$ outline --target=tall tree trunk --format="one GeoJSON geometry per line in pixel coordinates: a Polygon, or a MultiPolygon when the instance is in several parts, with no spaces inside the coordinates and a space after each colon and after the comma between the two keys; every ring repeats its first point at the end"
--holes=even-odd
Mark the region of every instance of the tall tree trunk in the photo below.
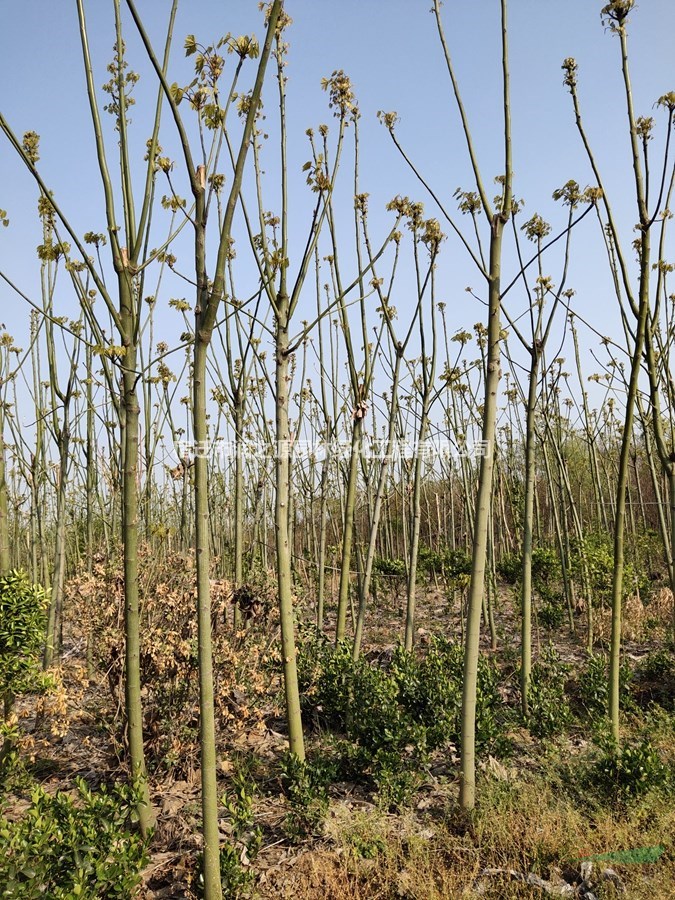
{"type": "Polygon", "coordinates": [[[0,575],[4,575],[10,570],[11,564],[9,537],[8,494],[7,489],[4,435],[4,405],[0,397],[0,575]]]}
{"type": "MultiPolygon", "coordinates": [[[[234,399],[235,461],[234,506],[234,583],[236,589],[243,584],[244,510],[244,445],[243,440],[244,418],[244,407],[245,397],[236,395],[234,399]]],[[[233,623],[235,631],[241,627],[241,611],[238,604],[234,604],[233,623]]]]}
{"type": "Polygon", "coordinates": [[[292,573],[288,526],[288,504],[290,472],[290,442],[288,409],[289,401],[289,372],[288,297],[279,294],[277,301],[277,314],[275,347],[276,355],[276,474],[275,527],[279,600],[285,694],[290,751],[303,761],[305,754],[298,683],[292,586],[292,573]]]}
{"type": "Polygon", "coordinates": [[[475,509],[472,549],[472,563],[466,627],[461,720],[461,752],[460,803],[463,810],[472,810],[475,804],[475,772],[476,768],[475,747],[476,701],[482,596],[485,588],[485,578],[489,522],[495,452],[497,397],[500,374],[500,287],[501,253],[504,220],[501,214],[496,214],[493,220],[490,250],[488,305],[488,342],[482,434],[482,452],[475,509]]]}
{"type": "Polygon", "coordinates": [[[203,851],[204,855],[203,872],[206,896],[213,899],[222,897],[220,871],[220,842],[218,826],[218,791],[216,775],[216,756],[210,590],[210,527],[208,471],[208,432],[206,414],[206,364],[209,341],[198,334],[195,343],[193,383],[193,431],[196,449],[194,463],[195,535],[197,593],[201,777],[203,851]]]}
{"type": "Polygon", "coordinates": [[[360,459],[363,421],[360,409],[357,405],[354,414],[349,464],[344,505],[342,545],[341,565],[339,587],[336,632],[336,642],[344,639],[346,628],[346,618],[348,610],[351,567],[352,545],[354,530],[354,517],[357,495],[358,468],[360,459]]]}
{"type": "Polygon", "coordinates": [[[525,491],[523,515],[522,568],[521,585],[521,669],[520,676],[522,713],[525,718],[528,714],[528,696],[531,674],[532,652],[531,618],[532,612],[532,569],[534,496],[536,488],[535,475],[535,419],[536,401],[539,367],[539,352],[536,343],[530,348],[531,362],[526,412],[525,455],[524,471],[525,477],[525,491]]]}
{"type": "MultiPolygon", "coordinates": [[[[139,422],[140,410],[136,390],[135,353],[130,342],[123,363],[122,386],[122,405],[124,412],[122,435],[123,457],[122,490],[122,528],[124,552],[125,607],[125,694],[128,736],[132,776],[141,794],[138,808],[139,824],[143,835],[147,836],[156,823],[150,799],[144,752],[143,725],[140,670],[140,624],[138,554],[139,505],[137,487],[137,474],[139,443],[139,422]]],[[[126,281],[122,275],[120,282],[126,281]]],[[[122,301],[122,310],[126,304],[122,301]]]]}
{"type": "Polygon", "coordinates": [[[616,490],[616,508],[614,524],[614,565],[612,589],[612,617],[610,654],[608,710],[614,739],[619,741],[620,666],[622,606],[623,600],[624,537],[626,502],[634,416],[649,310],[650,233],[648,229],[642,232],[641,238],[639,311],[632,358],[630,378],[626,398],[626,408],[619,462],[616,490]]]}
{"type": "MultiPolygon", "coordinates": [[[[66,526],[67,510],[66,497],[68,458],[70,442],[68,431],[68,421],[64,420],[59,439],[59,473],[58,480],[55,531],[54,569],[53,571],[44,656],[44,667],[49,668],[60,655],[61,649],[62,606],[66,564],[66,526]]],[[[68,412],[64,411],[65,418],[68,412]]]]}

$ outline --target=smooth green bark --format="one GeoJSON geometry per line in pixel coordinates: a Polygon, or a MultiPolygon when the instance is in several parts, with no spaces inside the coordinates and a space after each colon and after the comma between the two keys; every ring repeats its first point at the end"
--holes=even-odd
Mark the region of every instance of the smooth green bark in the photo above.
{"type": "Polygon", "coordinates": [[[502,195],[494,213],[483,184],[467,118],[461,98],[441,21],[439,0],[434,0],[434,12],[448,70],[452,84],[483,213],[490,226],[489,261],[486,276],[488,295],[487,351],[481,435],[482,439],[478,485],[473,523],[472,560],[466,625],[461,719],[460,806],[467,812],[475,806],[476,782],[476,756],[475,745],[477,676],[482,605],[485,582],[490,515],[492,498],[496,435],[496,420],[500,374],[501,308],[501,260],[504,227],[512,212],[512,158],[506,0],[501,0],[501,50],[504,128],[503,132],[504,166],[502,195]]]}
{"type": "Polygon", "coordinates": [[[7,486],[5,471],[5,447],[3,434],[4,426],[4,404],[0,397],[0,575],[7,573],[11,567],[11,561],[9,541],[9,510],[7,486]]]}
{"type": "Polygon", "coordinates": [[[526,413],[525,438],[525,456],[524,467],[525,489],[523,513],[522,566],[521,587],[521,665],[520,678],[522,714],[528,716],[528,698],[531,674],[532,650],[531,618],[532,614],[532,564],[533,542],[534,498],[536,488],[535,457],[535,417],[539,364],[539,351],[536,344],[530,349],[531,357],[526,413]]]}
{"type": "Polygon", "coordinates": [[[282,649],[282,660],[290,751],[303,761],[305,754],[297,671],[292,583],[291,549],[289,544],[288,503],[290,476],[290,438],[288,408],[289,404],[289,337],[288,330],[289,302],[287,297],[280,293],[277,299],[275,338],[275,390],[276,460],[275,477],[276,487],[275,510],[275,536],[282,649]]]}
{"type": "Polygon", "coordinates": [[[339,588],[336,633],[336,641],[344,640],[346,629],[346,621],[349,602],[349,595],[351,568],[352,546],[354,531],[354,519],[357,491],[358,469],[360,460],[363,424],[363,416],[357,407],[354,414],[352,430],[350,454],[345,497],[342,536],[342,549],[339,588]]]}
{"type": "Polygon", "coordinates": [[[475,508],[471,571],[466,625],[461,718],[461,748],[460,803],[463,810],[472,810],[475,804],[476,784],[476,762],[475,739],[477,677],[483,592],[485,587],[488,536],[494,464],[498,391],[500,376],[500,338],[501,334],[500,295],[501,252],[504,220],[501,214],[496,214],[493,220],[490,248],[488,307],[487,364],[482,432],[482,451],[475,508]]]}

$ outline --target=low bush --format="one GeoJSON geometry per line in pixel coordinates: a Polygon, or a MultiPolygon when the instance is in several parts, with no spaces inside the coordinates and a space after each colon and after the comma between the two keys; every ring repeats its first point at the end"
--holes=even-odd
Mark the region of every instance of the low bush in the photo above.
{"type": "MultiPolygon", "coordinates": [[[[604,654],[594,654],[589,656],[585,665],[577,677],[574,687],[574,692],[578,699],[585,714],[591,719],[606,716],[608,709],[608,657],[604,654]]],[[[628,661],[623,661],[620,668],[620,706],[624,709],[629,708],[631,701],[629,687],[632,677],[632,672],[628,661]]]]}
{"type": "Polygon", "coordinates": [[[542,606],[538,613],[538,621],[546,628],[553,630],[559,628],[565,620],[566,610],[560,599],[545,602],[542,606]]]}
{"type": "Polygon", "coordinates": [[[448,547],[436,550],[426,547],[421,547],[418,554],[418,570],[430,575],[442,575],[451,582],[460,581],[471,573],[471,558],[466,550],[458,548],[454,549],[448,547]]]}
{"type": "Polygon", "coordinates": [[[497,562],[496,567],[498,574],[509,584],[513,585],[517,584],[521,576],[522,568],[522,558],[519,554],[511,553],[505,553],[497,562]]]}
{"type": "Polygon", "coordinates": [[[561,662],[557,653],[552,645],[543,650],[539,658],[532,667],[528,704],[527,726],[532,734],[541,738],[550,737],[563,731],[569,722],[571,715],[565,691],[566,684],[569,674],[569,667],[561,662]]]}
{"type": "Polygon", "coordinates": [[[605,742],[602,754],[592,767],[590,774],[590,781],[599,792],[609,799],[620,802],[639,797],[653,789],[672,790],[673,784],[672,773],[662,760],[658,751],[649,740],[645,739],[639,742],[625,745],[618,748],[610,741],[605,742]]]}
{"type": "Polygon", "coordinates": [[[562,577],[562,570],[558,552],[550,547],[541,546],[533,549],[532,556],[532,582],[535,590],[541,598],[544,604],[558,606],[560,602],[560,584],[562,577]]]}
{"type": "Polygon", "coordinates": [[[26,573],[18,569],[0,577],[0,698],[4,704],[4,711],[6,718],[11,710],[14,695],[33,689],[40,677],[40,656],[44,641],[48,601],[42,588],[31,583],[26,573]]]}
{"type": "Polygon", "coordinates": [[[78,780],[76,798],[62,791],[50,797],[42,788],[36,788],[31,797],[31,805],[19,821],[0,820],[0,883],[3,887],[3,898],[66,900],[81,897],[90,900],[124,900],[131,897],[140,880],[140,871],[147,860],[146,846],[140,836],[131,829],[137,800],[132,789],[122,786],[92,792],[83,780],[78,780]]]}
{"type": "MultiPolygon", "coordinates": [[[[237,773],[232,780],[229,793],[222,800],[228,819],[224,826],[228,832],[228,840],[221,842],[220,853],[220,873],[224,897],[233,898],[247,896],[255,881],[255,873],[252,866],[262,845],[262,830],[254,822],[254,813],[253,809],[254,795],[253,786],[243,773],[237,773]]],[[[204,858],[200,854],[198,861],[200,872],[198,883],[198,895],[203,897],[203,876],[201,872],[204,858]]]]}
{"type": "Polygon", "coordinates": [[[662,650],[653,651],[643,658],[638,665],[636,674],[639,680],[650,680],[672,679],[675,675],[675,655],[667,650],[661,649],[662,650]]]}
{"type": "Polygon", "coordinates": [[[7,786],[10,774],[15,773],[19,766],[19,754],[17,748],[21,736],[16,717],[12,712],[16,696],[26,692],[44,689],[49,686],[50,678],[41,671],[41,653],[44,643],[47,615],[48,600],[43,589],[31,583],[26,573],[20,570],[14,570],[0,577],[0,791],[7,786]]]}
{"type": "MultiPolygon", "coordinates": [[[[342,735],[361,752],[351,753],[351,765],[358,759],[362,764],[361,778],[368,773],[391,805],[399,805],[412,791],[416,780],[407,773],[420,772],[430,751],[452,742],[459,746],[463,656],[462,646],[442,638],[433,638],[424,656],[420,658],[398,646],[387,665],[381,666],[362,657],[355,662],[347,645],[332,646],[323,635],[315,634],[301,642],[298,661],[301,689],[306,709],[316,722],[342,735]]],[[[481,655],[478,666],[477,712],[476,739],[479,750],[495,749],[501,737],[501,698],[498,690],[499,674],[493,663],[481,655]]]]}
{"type": "Polygon", "coordinates": [[[402,580],[406,577],[407,571],[405,561],[401,559],[393,559],[382,557],[376,557],[373,564],[373,570],[375,574],[385,576],[393,579],[402,580]]]}
{"type": "Polygon", "coordinates": [[[290,805],[290,810],[284,821],[284,828],[288,837],[294,840],[302,838],[315,831],[323,819],[328,807],[328,786],[336,775],[332,757],[301,760],[294,753],[286,752],[282,760],[282,787],[290,805]]]}
{"type": "MultiPolygon", "coordinates": [[[[576,538],[572,538],[570,560],[572,573],[578,583],[583,584],[582,574],[585,568],[588,578],[593,605],[598,607],[611,606],[612,590],[614,570],[614,555],[611,535],[604,532],[585,536],[583,544],[576,538]]],[[[639,575],[637,570],[628,553],[623,568],[623,592],[624,598],[634,592],[636,588],[643,590],[647,586],[639,575]]]]}
{"type": "Polygon", "coordinates": [[[675,655],[670,651],[662,649],[650,653],[642,659],[636,668],[633,685],[636,702],[644,708],[650,704],[656,704],[666,710],[675,710],[675,655]]]}

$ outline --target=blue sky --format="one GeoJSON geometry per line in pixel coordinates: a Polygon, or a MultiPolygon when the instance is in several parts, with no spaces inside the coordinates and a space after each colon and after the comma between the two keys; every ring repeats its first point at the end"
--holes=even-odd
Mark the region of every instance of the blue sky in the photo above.
{"type": "MultiPolygon", "coordinates": [[[[292,238],[300,247],[310,201],[301,168],[308,156],[305,128],[332,121],[319,81],[336,69],[344,69],[353,79],[361,111],[361,190],[370,192],[370,220],[374,237],[386,233],[391,219],[383,207],[397,193],[424,201],[427,215],[438,215],[431,200],[405,167],[375,117],[378,110],[396,110],[401,118],[397,132],[407,151],[452,211],[454,189],[474,187],[428,0],[286,0],[294,24],[289,31],[289,156],[293,205],[292,238]]],[[[574,126],[569,95],[562,84],[561,61],[569,55],[578,59],[581,97],[586,124],[627,239],[635,216],[617,40],[602,28],[596,0],[510,0],[510,18],[515,194],[525,199],[527,216],[536,211],[555,224],[563,221],[562,210],[551,201],[552,191],[573,177],[583,186],[593,181],[574,126]]],[[[29,128],[41,133],[41,171],[79,231],[106,229],[83,79],[75,2],[24,1],[0,4],[0,109],[19,135],[29,128]]],[[[498,0],[445,0],[444,20],[486,184],[502,171],[498,0]]],[[[33,184],[5,141],[0,144],[0,207],[6,209],[12,225],[0,231],[0,269],[34,297],[40,277],[34,248],[40,241],[33,184]]],[[[636,113],[654,116],[653,101],[675,87],[675,56],[672,51],[672,0],[643,0],[633,12],[629,37],[636,113]]],[[[263,34],[256,1],[183,0],[176,25],[170,80],[185,83],[191,78],[190,61],[184,58],[182,43],[189,32],[206,44],[227,32],[263,34]]],[[[602,334],[620,335],[616,304],[611,294],[597,225],[588,218],[575,238],[574,262],[568,284],[576,289],[578,308],[602,334]]],[[[467,327],[484,318],[484,308],[463,290],[468,284],[481,291],[481,281],[452,235],[444,248],[438,299],[446,300],[452,330],[467,327]]],[[[126,30],[129,64],[142,75],[132,119],[139,149],[147,138],[155,85],[130,21],[126,30]]],[[[112,2],[86,2],[97,84],[104,82],[114,36],[112,2]]],[[[0,283],[0,320],[23,341],[29,315],[22,301],[0,283]]],[[[137,0],[156,47],[160,48],[168,2],[137,0]]],[[[185,293],[185,286],[170,286],[158,306],[157,335],[183,330],[165,307],[169,297],[185,293]]],[[[268,146],[269,208],[276,209],[274,146],[268,146]]],[[[171,125],[166,117],[161,140],[172,156],[177,156],[171,125]]],[[[271,122],[274,112],[275,96],[272,81],[265,92],[271,122]]],[[[586,354],[598,342],[592,333],[581,331],[586,354]]],[[[64,312],[75,312],[66,290],[59,299],[64,312]]],[[[524,299],[513,294],[511,311],[517,315],[524,299]]],[[[559,263],[552,254],[549,271],[556,281],[559,263]]],[[[350,167],[345,163],[345,197],[349,197],[350,167]]],[[[398,307],[405,306],[405,278],[398,307]]],[[[113,156],[115,138],[110,132],[109,153],[113,156]]],[[[505,277],[516,271],[506,263],[505,277]]]]}

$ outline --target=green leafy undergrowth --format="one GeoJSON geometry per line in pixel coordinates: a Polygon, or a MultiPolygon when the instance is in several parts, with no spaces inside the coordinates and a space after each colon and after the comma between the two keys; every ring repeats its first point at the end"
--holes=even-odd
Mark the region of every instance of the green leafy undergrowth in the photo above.
{"type": "Polygon", "coordinates": [[[667,710],[675,711],[675,653],[666,649],[660,649],[650,653],[639,662],[634,675],[633,688],[636,701],[640,706],[645,707],[651,704],[656,704],[667,710]]]}
{"type": "MultiPolygon", "coordinates": [[[[461,645],[436,636],[421,658],[397,646],[388,662],[382,663],[362,657],[355,661],[347,644],[332,645],[324,636],[313,633],[301,642],[298,662],[301,689],[308,719],[340,736],[357,750],[350,755],[350,765],[361,762],[360,777],[371,776],[385,806],[400,806],[413,790],[430,752],[450,743],[459,745],[463,657],[461,645]]],[[[492,662],[481,655],[478,668],[477,715],[477,745],[480,751],[495,751],[500,743],[504,713],[498,688],[499,672],[492,662]]]]}
{"type": "Polygon", "coordinates": [[[317,830],[328,808],[328,786],[336,777],[335,757],[320,756],[315,759],[300,760],[297,755],[288,752],[283,755],[281,775],[282,786],[290,807],[284,823],[286,834],[293,840],[300,839],[317,830]]]}
{"type": "Polygon", "coordinates": [[[61,791],[52,796],[39,787],[34,790],[29,808],[18,821],[0,818],[0,897],[33,900],[48,897],[52,900],[124,900],[131,897],[140,881],[140,871],[148,859],[145,843],[132,826],[137,800],[133,790],[123,785],[91,791],[83,780],[77,780],[75,797],[61,791]]]}
{"type": "MultiPolygon", "coordinates": [[[[606,654],[596,653],[588,656],[586,663],[579,673],[572,687],[572,697],[578,701],[583,715],[591,720],[595,720],[606,716],[608,708],[608,673],[609,661],[606,654]]],[[[622,709],[629,709],[631,705],[630,687],[632,678],[632,671],[629,663],[624,660],[620,668],[620,705],[622,709]]]]}
{"type": "Polygon", "coordinates": [[[41,587],[32,584],[27,574],[20,570],[14,570],[0,577],[0,794],[9,784],[9,778],[17,773],[20,763],[17,747],[21,735],[13,709],[15,699],[19,694],[49,688],[51,681],[50,676],[41,670],[41,653],[44,642],[48,601],[44,591],[41,587]]]}
{"type": "Polygon", "coordinates": [[[618,747],[609,739],[601,743],[601,754],[591,767],[589,774],[589,781],[597,792],[614,802],[621,804],[642,796],[654,789],[670,795],[675,785],[673,767],[665,763],[660,752],[649,739],[644,738],[618,747]]]}
{"type": "MultiPolygon", "coordinates": [[[[228,839],[220,844],[220,868],[223,896],[229,898],[249,897],[255,881],[255,873],[252,867],[262,845],[263,836],[261,828],[254,822],[254,786],[243,771],[235,774],[228,793],[222,800],[227,816],[228,839]]],[[[202,868],[204,855],[200,854],[198,858],[200,873],[198,881],[198,896],[204,897],[202,868]]]]}
{"type": "Polygon", "coordinates": [[[0,577],[0,696],[4,701],[7,714],[14,695],[33,688],[39,676],[40,653],[44,642],[48,601],[42,588],[31,583],[26,573],[18,569],[0,577]]]}
{"type": "Polygon", "coordinates": [[[533,735],[540,738],[547,738],[564,731],[570,721],[571,716],[569,704],[565,692],[566,682],[569,675],[569,666],[562,663],[554,647],[550,645],[542,651],[539,658],[532,667],[530,685],[528,695],[528,707],[527,726],[533,735]]]}

